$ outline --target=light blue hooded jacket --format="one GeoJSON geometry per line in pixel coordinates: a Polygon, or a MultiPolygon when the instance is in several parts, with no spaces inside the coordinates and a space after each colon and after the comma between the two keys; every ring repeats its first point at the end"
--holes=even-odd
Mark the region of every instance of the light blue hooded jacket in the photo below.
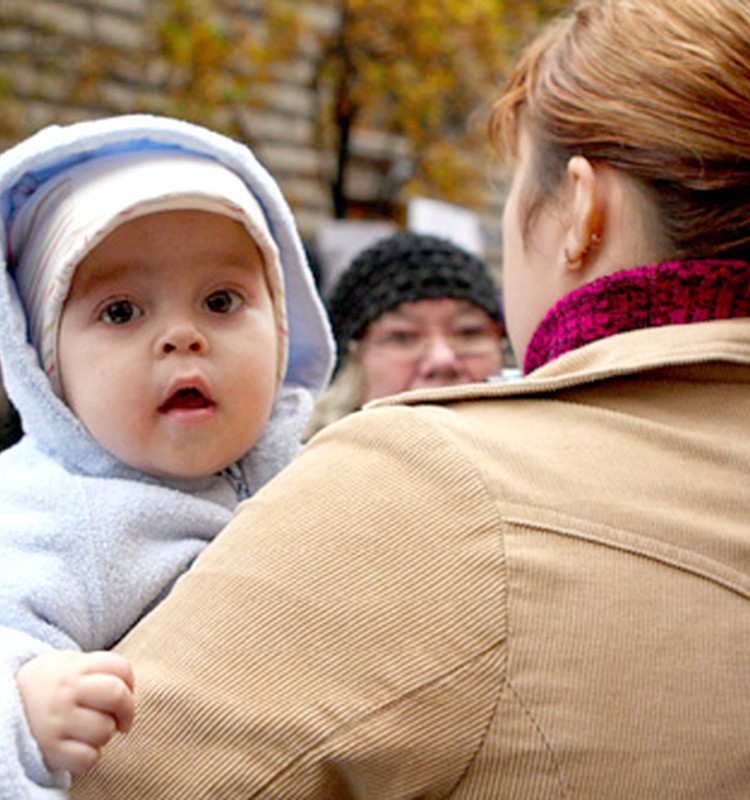
{"type": "Polygon", "coordinates": [[[230,518],[239,499],[254,492],[293,458],[314,399],[329,381],[334,348],[325,313],[312,280],[292,215],[274,180],[245,146],[206,129],[176,120],[143,115],[133,115],[46,129],[0,155],[0,251],[4,263],[0,280],[0,362],[7,393],[21,415],[25,434],[20,443],[0,454],[0,710],[0,799],[65,798],[68,775],[49,772],[29,731],[13,674],[25,660],[50,649],[109,649],[159,599],[230,518]],[[100,446],[53,392],[27,336],[26,322],[7,263],[9,225],[23,191],[72,164],[99,154],[143,148],[172,148],[210,156],[240,175],[259,202],[279,250],[285,280],[289,334],[289,365],[264,436],[240,463],[219,477],[169,483],[129,468],[100,446]]]}

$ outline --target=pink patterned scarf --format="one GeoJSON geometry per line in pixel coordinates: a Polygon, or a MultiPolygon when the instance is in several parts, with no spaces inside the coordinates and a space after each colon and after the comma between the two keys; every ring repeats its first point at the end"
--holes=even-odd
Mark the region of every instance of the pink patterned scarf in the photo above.
{"type": "Polygon", "coordinates": [[[568,294],[551,308],[533,335],[525,356],[524,373],[527,374],[567,352],[597,340],[623,332],[652,327],[745,317],[750,317],[750,263],[734,260],[694,260],[667,262],[619,272],[596,280],[568,294]]]}

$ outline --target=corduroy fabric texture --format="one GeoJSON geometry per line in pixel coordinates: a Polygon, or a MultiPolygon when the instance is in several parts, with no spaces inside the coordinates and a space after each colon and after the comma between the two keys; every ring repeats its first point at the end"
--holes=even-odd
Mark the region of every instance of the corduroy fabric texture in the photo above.
{"type": "Polygon", "coordinates": [[[744,667],[750,639],[750,542],[748,534],[750,439],[742,434],[750,417],[750,320],[730,320],[635,331],[599,340],[550,362],[529,378],[510,384],[475,384],[387,399],[322,431],[290,468],[239,509],[231,524],[157,609],[119,646],[135,662],[140,705],[134,729],[110,744],[98,766],[73,786],[75,800],[165,798],[294,800],[444,798],[474,800],[509,798],[611,800],[701,798],[736,800],[749,796],[750,672],[744,667]]]}
{"type": "Polygon", "coordinates": [[[502,321],[498,288],[482,260],[445,239],[411,232],[400,232],[374,244],[357,255],[336,284],[329,300],[329,310],[336,340],[339,362],[345,355],[351,342],[361,337],[370,323],[402,303],[426,299],[449,298],[471,302],[485,311],[494,319],[502,321]]]}

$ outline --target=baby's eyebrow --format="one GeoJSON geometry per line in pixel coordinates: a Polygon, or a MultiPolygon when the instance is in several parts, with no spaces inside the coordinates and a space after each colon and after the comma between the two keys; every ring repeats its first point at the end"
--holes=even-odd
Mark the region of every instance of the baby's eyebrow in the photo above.
{"type": "Polygon", "coordinates": [[[127,277],[132,277],[137,269],[135,264],[122,262],[111,266],[99,267],[93,270],[77,272],[74,276],[71,288],[71,295],[75,290],[75,294],[89,294],[102,288],[122,281],[127,277]]]}

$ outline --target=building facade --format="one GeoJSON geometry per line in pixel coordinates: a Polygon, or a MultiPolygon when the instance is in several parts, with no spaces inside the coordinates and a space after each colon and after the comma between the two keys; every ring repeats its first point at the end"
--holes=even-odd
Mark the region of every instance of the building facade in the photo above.
{"type": "MultiPolygon", "coordinates": [[[[68,122],[116,113],[149,112],[186,116],[169,82],[172,65],[161,54],[152,21],[155,0],[0,0],[0,149],[8,146],[47,124],[68,122]]],[[[299,0],[294,7],[301,20],[293,58],[270,66],[259,80],[249,79],[250,95],[238,101],[217,103],[198,117],[191,107],[191,117],[245,141],[277,179],[296,214],[301,231],[309,242],[335,216],[330,183],[332,153],[321,145],[315,123],[320,97],[315,90],[323,40],[339,23],[337,8],[328,4],[299,0]]],[[[356,131],[352,144],[353,164],[347,188],[354,217],[405,222],[405,211],[393,203],[395,181],[404,162],[404,142],[380,131],[356,131]]],[[[479,211],[486,242],[485,252],[493,268],[499,268],[499,195],[488,187],[487,204],[479,211]]],[[[261,29],[264,23],[262,0],[237,0],[233,6],[243,21],[261,29]]]]}

